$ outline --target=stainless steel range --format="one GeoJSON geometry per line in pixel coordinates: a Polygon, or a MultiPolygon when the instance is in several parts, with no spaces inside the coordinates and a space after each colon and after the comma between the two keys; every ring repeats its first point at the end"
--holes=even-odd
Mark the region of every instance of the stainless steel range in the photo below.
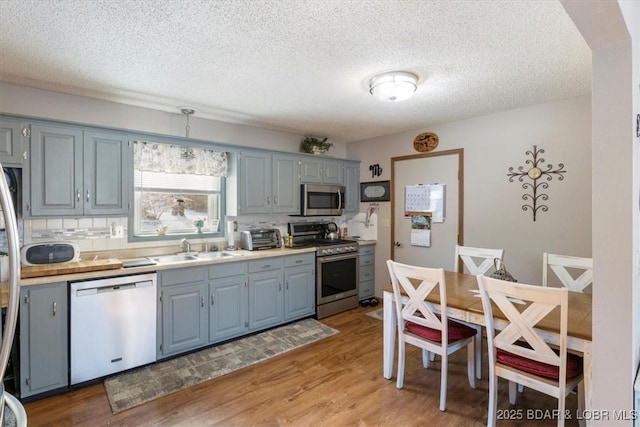
{"type": "Polygon", "coordinates": [[[291,248],[316,247],[316,259],[317,263],[316,276],[316,292],[317,318],[321,319],[350,309],[358,307],[359,246],[357,241],[335,238],[335,232],[330,231],[336,224],[316,222],[312,223],[306,222],[304,223],[289,223],[288,231],[292,241],[287,245],[291,248]],[[327,236],[333,236],[329,240],[327,236]]]}

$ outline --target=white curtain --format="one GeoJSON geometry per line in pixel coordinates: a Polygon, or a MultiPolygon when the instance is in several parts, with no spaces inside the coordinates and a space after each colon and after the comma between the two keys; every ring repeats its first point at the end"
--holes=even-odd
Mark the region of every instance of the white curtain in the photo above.
{"type": "Polygon", "coordinates": [[[150,142],[134,141],[134,168],[140,171],[161,172],[179,174],[206,175],[210,176],[225,177],[227,174],[227,156],[226,152],[216,151],[208,149],[150,142]]]}

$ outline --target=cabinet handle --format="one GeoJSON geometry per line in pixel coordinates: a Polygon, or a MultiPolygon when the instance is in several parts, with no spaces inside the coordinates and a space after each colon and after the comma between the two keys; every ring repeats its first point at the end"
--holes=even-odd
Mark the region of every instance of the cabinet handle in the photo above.
{"type": "Polygon", "coordinates": [[[269,206],[270,202],[270,198],[271,197],[267,196],[267,203],[269,206]]]}
{"type": "Polygon", "coordinates": [[[282,289],[282,284],[283,283],[279,282],[279,291],[283,290],[282,289]]]}
{"type": "Polygon", "coordinates": [[[286,284],[286,290],[290,289],[289,288],[289,283],[287,279],[286,284]]]}
{"type": "Polygon", "coordinates": [[[81,190],[77,189],[77,199],[78,203],[81,199],[80,200],[81,194],[80,196],[80,191],[81,190]]]}
{"type": "Polygon", "coordinates": [[[201,307],[204,307],[205,302],[204,301],[204,296],[201,296],[201,307]]]}
{"type": "Polygon", "coordinates": [[[211,304],[213,307],[214,303],[214,294],[211,294],[211,304]]]}
{"type": "Polygon", "coordinates": [[[266,265],[262,265],[261,269],[262,267],[262,269],[269,268],[272,266],[269,264],[264,264],[266,265]]]}
{"type": "Polygon", "coordinates": [[[294,263],[299,264],[303,262],[303,260],[302,260],[296,260],[296,262],[294,263]]]}
{"type": "Polygon", "coordinates": [[[57,302],[53,302],[52,311],[53,316],[56,316],[57,312],[57,302]]]}
{"type": "Polygon", "coordinates": [[[277,199],[275,195],[273,198],[273,204],[276,205],[277,205],[277,199]]]}
{"type": "Polygon", "coordinates": [[[87,190],[86,195],[86,201],[89,202],[90,200],[90,190],[87,190]]]}

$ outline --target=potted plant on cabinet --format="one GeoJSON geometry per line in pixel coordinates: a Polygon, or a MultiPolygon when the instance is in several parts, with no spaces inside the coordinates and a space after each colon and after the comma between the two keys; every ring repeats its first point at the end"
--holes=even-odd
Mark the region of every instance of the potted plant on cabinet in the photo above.
{"type": "Polygon", "coordinates": [[[333,145],[332,143],[326,142],[328,138],[326,137],[322,139],[315,137],[309,136],[305,136],[301,142],[300,148],[301,152],[315,154],[323,154],[330,149],[333,145]]]}

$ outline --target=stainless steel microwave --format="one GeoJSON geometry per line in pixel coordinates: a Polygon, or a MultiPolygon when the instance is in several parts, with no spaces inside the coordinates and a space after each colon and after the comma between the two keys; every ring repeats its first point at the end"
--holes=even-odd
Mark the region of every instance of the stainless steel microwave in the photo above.
{"type": "Polygon", "coordinates": [[[345,186],[329,185],[301,184],[301,216],[325,216],[341,215],[344,213],[345,193],[345,186]]]}

